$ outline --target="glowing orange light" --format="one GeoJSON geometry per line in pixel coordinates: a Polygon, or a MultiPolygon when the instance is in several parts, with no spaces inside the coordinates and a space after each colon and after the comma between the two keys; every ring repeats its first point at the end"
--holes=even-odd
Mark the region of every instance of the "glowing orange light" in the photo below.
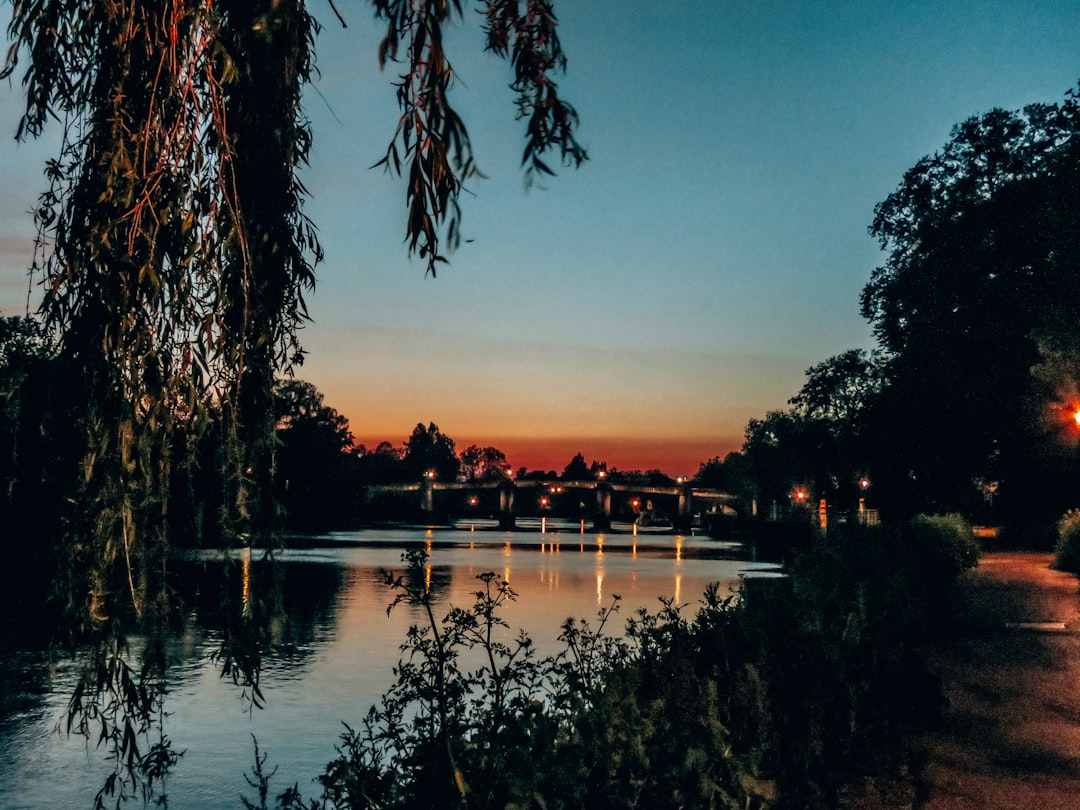
{"type": "Polygon", "coordinates": [[[1078,427],[1080,427],[1080,410],[1076,410],[1073,414],[1074,421],[1075,421],[1078,427]]]}

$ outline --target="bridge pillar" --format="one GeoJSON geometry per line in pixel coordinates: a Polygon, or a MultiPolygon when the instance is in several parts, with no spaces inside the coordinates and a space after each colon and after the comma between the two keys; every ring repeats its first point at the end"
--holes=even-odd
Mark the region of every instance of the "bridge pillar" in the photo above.
{"type": "Polygon", "coordinates": [[[611,488],[609,484],[602,483],[598,483],[596,489],[596,510],[594,518],[594,530],[598,532],[607,532],[611,530],[611,488]]]}
{"type": "Polygon", "coordinates": [[[692,529],[693,517],[693,497],[690,484],[683,484],[680,490],[678,497],[677,515],[674,522],[674,526],[677,532],[684,533],[692,529]]]}
{"type": "Polygon", "coordinates": [[[500,529],[510,531],[515,529],[514,503],[515,489],[514,485],[512,481],[506,481],[499,489],[499,521],[500,529]]]}

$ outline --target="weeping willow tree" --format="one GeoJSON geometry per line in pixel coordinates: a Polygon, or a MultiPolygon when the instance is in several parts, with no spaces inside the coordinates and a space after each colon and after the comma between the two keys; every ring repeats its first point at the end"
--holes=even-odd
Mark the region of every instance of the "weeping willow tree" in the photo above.
{"type": "MultiPolygon", "coordinates": [[[[321,252],[314,224],[303,213],[306,192],[298,174],[309,154],[312,132],[300,106],[303,89],[313,77],[317,24],[302,0],[15,0],[5,76],[21,69],[26,105],[16,137],[36,137],[52,126],[60,130],[59,154],[46,165],[47,186],[36,212],[38,236],[33,272],[45,291],[39,314],[87,408],[77,415],[85,441],[67,531],[74,610],[95,624],[122,606],[141,615],[155,600],[169,544],[170,486],[211,424],[220,435],[218,464],[225,491],[220,524],[226,538],[265,533],[273,527],[273,380],[303,360],[298,337],[321,252]]],[[[467,129],[448,101],[454,73],[443,45],[443,26],[464,13],[459,0],[373,0],[375,16],[387,29],[377,55],[383,65],[401,65],[395,87],[402,115],[381,165],[405,180],[406,243],[433,274],[458,241],[461,190],[476,171],[467,129]]],[[[481,4],[487,49],[511,61],[518,117],[526,122],[525,176],[552,173],[545,154],[554,151],[564,164],[579,164],[587,156],[575,139],[576,112],[560,98],[552,75],[566,66],[551,5],[539,0],[497,0],[481,4]]],[[[325,10],[343,17],[330,0],[325,10]]]]}
{"type": "MultiPolygon", "coordinates": [[[[57,589],[75,630],[98,640],[68,709],[67,730],[100,728],[117,768],[97,799],[116,794],[118,805],[137,785],[150,792],[176,758],[162,729],[166,630],[177,618],[166,581],[177,488],[209,437],[215,446],[217,528],[227,542],[266,536],[274,529],[274,380],[303,360],[299,336],[321,251],[314,224],[303,214],[306,191],[299,176],[313,141],[300,101],[313,75],[317,23],[301,0],[14,0],[3,78],[20,72],[26,105],[15,137],[24,139],[59,130],[59,152],[45,165],[46,185],[35,213],[38,234],[32,272],[44,292],[38,315],[82,412],[72,413],[80,463],[62,497],[65,529],[58,543],[57,589]],[[147,642],[141,666],[129,663],[125,628],[140,628],[147,642]],[[156,725],[160,737],[138,744],[156,725]]],[[[381,165],[404,180],[406,248],[423,259],[431,276],[459,240],[459,194],[476,171],[468,131],[448,100],[454,72],[443,46],[443,26],[464,15],[460,0],[373,0],[374,15],[386,30],[377,56],[383,66],[398,65],[395,87],[402,115],[381,165]]],[[[511,62],[518,117],[526,121],[525,178],[552,172],[545,156],[552,151],[568,166],[587,158],[574,136],[577,113],[559,97],[552,75],[566,67],[551,6],[542,0],[493,0],[480,4],[487,49],[511,62]]],[[[245,610],[242,630],[222,644],[223,671],[257,690],[259,629],[245,610]]],[[[345,22],[332,0],[324,8],[345,22]]]]}

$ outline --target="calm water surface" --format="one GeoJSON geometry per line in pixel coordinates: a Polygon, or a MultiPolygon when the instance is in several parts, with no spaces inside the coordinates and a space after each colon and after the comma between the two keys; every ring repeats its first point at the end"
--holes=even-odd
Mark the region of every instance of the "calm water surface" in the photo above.
{"type": "MultiPolygon", "coordinates": [[[[334,755],[343,721],[355,726],[390,683],[407,627],[423,618],[403,604],[386,616],[391,596],[381,578],[382,569],[402,570],[401,553],[408,547],[426,546],[431,554],[427,576],[442,613],[450,605],[469,606],[480,574],[491,570],[509,582],[519,597],[503,614],[513,632],[525,628],[544,655],[557,652],[558,627],[569,615],[594,620],[599,609],[621,595],[621,617],[610,630],[621,633],[624,619],[640,606],[655,610],[662,595],[694,606],[711,581],[733,592],[743,576],[769,575],[771,566],[740,560],[740,547],[701,537],[672,535],[580,534],[568,526],[559,533],[405,529],[368,530],[307,539],[307,548],[285,551],[277,574],[282,584],[284,615],[274,624],[275,647],[264,659],[261,685],[266,707],[254,709],[242,690],[221,677],[220,666],[209,660],[220,640],[213,595],[227,577],[220,553],[193,559],[185,572],[185,603],[191,606],[189,629],[173,646],[165,733],[184,754],[165,786],[172,808],[241,808],[240,795],[257,798],[244,779],[253,761],[252,735],[277,771],[270,785],[273,796],[297,782],[304,795],[319,795],[314,778],[334,755]]],[[[0,808],[88,808],[110,770],[104,750],[56,732],[77,677],[77,664],[67,658],[51,664],[39,653],[26,652],[3,662],[0,710],[0,808]]],[[[229,565],[230,577],[258,577],[263,569],[242,559],[229,565]]]]}

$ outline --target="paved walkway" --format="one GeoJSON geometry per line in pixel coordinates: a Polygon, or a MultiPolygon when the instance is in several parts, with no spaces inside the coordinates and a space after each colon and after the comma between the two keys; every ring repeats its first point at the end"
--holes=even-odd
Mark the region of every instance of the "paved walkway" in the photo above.
{"type": "Polygon", "coordinates": [[[957,630],[939,643],[930,659],[933,670],[939,675],[948,705],[940,726],[913,741],[912,766],[902,779],[877,781],[858,792],[847,806],[861,808],[918,808],[922,810],[1075,810],[1080,807],[1080,590],[1076,576],[1050,570],[1052,555],[1022,552],[994,552],[983,555],[978,568],[965,577],[959,592],[957,630]]]}

